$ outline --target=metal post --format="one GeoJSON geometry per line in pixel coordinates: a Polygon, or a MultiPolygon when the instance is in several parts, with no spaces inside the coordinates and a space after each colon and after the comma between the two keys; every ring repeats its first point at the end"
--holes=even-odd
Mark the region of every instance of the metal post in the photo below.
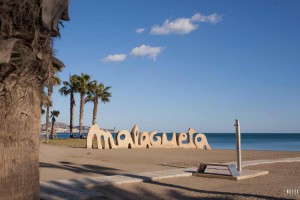
{"type": "Polygon", "coordinates": [[[240,125],[239,120],[236,119],[235,121],[235,125],[233,126],[236,126],[236,143],[237,159],[237,169],[240,173],[242,171],[241,158],[241,140],[240,125]]]}

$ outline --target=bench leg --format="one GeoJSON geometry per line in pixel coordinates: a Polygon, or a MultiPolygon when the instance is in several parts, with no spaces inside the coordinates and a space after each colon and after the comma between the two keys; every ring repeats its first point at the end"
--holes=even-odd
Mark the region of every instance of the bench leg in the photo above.
{"type": "Polygon", "coordinates": [[[204,173],[205,169],[206,169],[207,165],[203,164],[200,163],[198,169],[197,168],[197,173],[204,173]]]}
{"type": "Polygon", "coordinates": [[[239,176],[239,172],[238,172],[236,167],[235,164],[230,164],[229,163],[228,168],[232,176],[235,177],[239,176]]]}

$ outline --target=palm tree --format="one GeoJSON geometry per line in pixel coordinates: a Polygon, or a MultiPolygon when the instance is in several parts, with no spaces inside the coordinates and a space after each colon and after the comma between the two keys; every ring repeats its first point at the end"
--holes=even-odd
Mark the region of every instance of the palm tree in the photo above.
{"type": "Polygon", "coordinates": [[[59,37],[58,24],[62,18],[66,19],[66,10],[68,1],[55,1],[27,0],[16,1],[8,0],[0,0],[0,81],[0,150],[1,154],[0,159],[0,188],[1,199],[40,199],[39,162],[39,148],[40,142],[39,138],[41,115],[41,104],[43,88],[51,75],[52,68],[53,46],[53,37],[59,37]]]}
{"type": "Polygon", "coordinates": [[[83,119],[84,107],[85,99],[85,95],[89,90],[90,83],[89,85],[90,79],[90,75],[82,73],[81,74],[80,76],[76,75],[74,75],[74,79],[77,89],[76,91],[79,93],[80,93],[80,108],[79,125],[79,135],[81,139],[82,137],[82,131],[83,119]]]}
{"type": "Polygon", "coordinates": [[[64,81],[63,84],[64,85],[59,91],[59,93],[65,96],[70,95],[70,138],[74,138],[73,130],[74,124],[74,108],[75,104],[74,93],[77,91],[76,76],[75,77],[74,75],[69,77],[69,83],[68,81],[64,81]]]}
{"type": "Polygon", "coordinates": [[[54,139],[54,128],[55,130],[54,125],[56,121],[56,117],[58,117],[60,113],[58,110],[55,110],[51,111],[50,119],[51,118],[52,118],[52,122],[51,135],[52,139],[54,139]]]}
{"type": "Polygon", "coordinates": [[[98,99],[99,99],[104,103],[110,102],[111,93],[109,92],[110,86],[109,87],[105,87],[103,83],[98,84],[97,81],[94,81],[90,83],[88,94],[86,98],[85,97],[85,102],[94,102],[93,115],[92,125],[96,124],[97,113],[98,107],[98,99]]]}
{"type": "MultiPolygon", "coordinates": [[[[59,61],[55,60],[54,64],[50,73],[51,73],[51,77],[50,78],[47,82],[46,84],[47,84],[48,93],[47,94],[48,102],[51,102],[53,90],[54,85],[55,86],[59,86],[61,82],[60,78],[56,75],[57,73],[62,71],[62,69],[66,66],[59,64],[55,64],[59,61]]],[[[49,135],[48,128],[49,130],[50,107],[53,105],[51,104],[47,104],[46,107],[46,143],[50,142],[49,141],[49,135]]]]}
{"type": "MultiPolygon", "coordinates": [[[[47,95],[43,90],[42,94],[41,105],[41,113],[42,115],[46,113],[47,112],[43,109],[45,108],[47,109],[48,107],[52,107],[52,101],[48,99],[50,98],[47,97],[47,95]]],[[[49,130],[47,129],[49,129],[47,126],[46,133],[46,143],[49,143],[49,130]]]]}
{"type": "Polygon", "coordinates": [[[47,112],[43,109],[46,108],[47,108],[47,106],[53,107],[52,106],[52,101],[49,101],[49,100],[45,92],[43,90],[42,94],[41,105],[41,113],[42,115],[46,113],[47,112]]]}

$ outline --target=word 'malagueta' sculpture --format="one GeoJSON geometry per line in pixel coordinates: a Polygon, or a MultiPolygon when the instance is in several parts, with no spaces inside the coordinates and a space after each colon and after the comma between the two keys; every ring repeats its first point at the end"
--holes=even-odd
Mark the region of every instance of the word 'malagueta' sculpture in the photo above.
{"type": "Polygon", "coordinates": [[[116,135],[116,142],[111,133],[107,131],[101,130],[97,124],[94,124],[90,129],[87,136],[87,148],[92,148],[92,142],[95,135],[97,139],[98,149],[104,149],[127,148],[194,148],[210,150],[211,148],[209,144],[205,135],[201,133],[199,133],[194,136],[196,132],[194,129],[190,128],[187,133],[181,133],[177,135],[174,131],[172,134],[172,139],[168,140],[166,132],[161,135],[162,136],[157,135],[157,132],[153,131],[149,133],[147,132],[139,132],[138,125],[135,125],[131,131],[125,130],[119,131],[116,135]]]}

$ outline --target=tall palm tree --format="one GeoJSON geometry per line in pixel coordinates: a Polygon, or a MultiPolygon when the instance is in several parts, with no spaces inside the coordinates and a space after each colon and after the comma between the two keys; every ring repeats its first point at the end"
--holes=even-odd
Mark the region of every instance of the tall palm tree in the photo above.
{"type": "Polygon", "coordinates": [[[49,101],[49,100],[46,93],[44,91],[42,92],[41,107],[41,113],[42,115],[46,113],[47,112],[43,109],[46,108],[48,107],[46,106],[48,106],[52,107],[52,101],[49,101]]]}
{"type": "Polygon", "coordinates": [[[84,106],[85,100],[85,95],[89,90],[90,83],[89,85],[90,79],[90,75],[82,73],[81,74],[80,76],[76,75],[74,75],[74,80],[76,84],[77,88],[76,92],[80,93],[80,108],[79,125],[79,134],[80,138],[82,138],[82,134],[83,130],[82,131],[83,121],[84,106]]]}
{"type": "MultiPolygon", "coordinates": [[[[53,103],[52,102],[47,96],[47,95],[43,90],[42,94],[41,105],[41,113],[42,115],[46,113],[47,112],[43,109],[45,108],[47,109],[48,107],[52,107],[53,103]]],[[[49,132],[48,128],[49,130],[48,126],[46,129],[46,143],[49,143],[49,132]]]]}
{"type": "Polygon", "coordinates": [[[40,139],[39,139],[41,115],[41,103],[43,87],[49,78],[52,70],[53,44],[53,37],[59,36],[58,22],[59,24],[61,19],[66,19],[67,0],[55,1],[27,0],[14,1],[10,0],[0,0],[0,139],[0,188],[1,199],[40,199],[39,162],[39,151],[40,139]]]}
{"type": "Polygon", "coordinates": [[[55,130],[54,126],[56,121],[56,117],[58,117],[60,113],[58,110],[55,110],[51,111],[50,119],[51,118],[52,118],[52,122],[51,135],[52,139],[54,139],[54,128],[55,130]]]}
{"type": "Polygon", "coordinates": [[[74,138],[73,130],[74,124],[74,111],[75,103],[74,94],[77,90],[76,77],[76,75],[74,75],[69,77],[69,81],[64,81],[63,84],[64,85],[59,91],[59,93],[65,96],[70,95],[70,138],[74,138]]]}
{"type": "MultiPolygon", "coordinates": [[[[47,90],[48,90],[47,93],[48,102],[50,102],[52,99],[53,87],[55,86],[59,86],[61,82],[60,78],[57,75],[57,73],[63,71],[61,70],[65,67],[64,65],[60,63],[58,64],[59,61],[56,58],[53,63],[53,66],[51,72],[50,70],[50,75],[51,75],[49,79],[46,84],[47,90]]],[[[48,104],[46,107],[46,141],[48,144],[49,140],[49,134],[48,130],[49,128],[50,108],[52,105],[53,104],[48,104]]]]}
{"type": "Polygon", "coordinates": [[[85,97],[85,102],[92,102],[94,103],[93,114],[93,118],[92,123],[93,125],[96,124],[97,113],[98,109],[98,99],[99,99],[104,103],[110,102],[111,93],[109,92],[110,86],[109,87],[105,87],[103,83],[98,84],[97,81],[94,81],[90,83],[88,94],[86,98],[85,97]]]}

